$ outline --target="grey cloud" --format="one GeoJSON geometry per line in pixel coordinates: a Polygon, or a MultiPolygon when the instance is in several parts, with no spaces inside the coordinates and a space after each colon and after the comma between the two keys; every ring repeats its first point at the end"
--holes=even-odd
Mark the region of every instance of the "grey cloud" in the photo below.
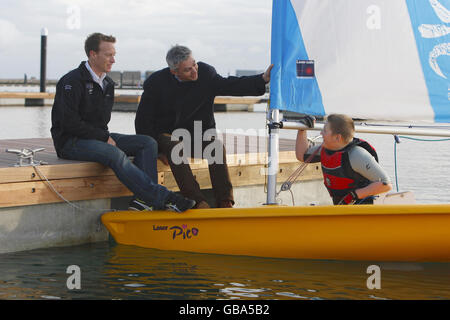
{"type": "Polygon", "coordinates": [[[0,12],[8,12],[8,18],[0,17],[16,27],[16,37],[7,41],[11,47],[7,56],[8,63],[2,67],[2,77],[22,77],[24,72],[38,76],[40,31],[43,26],[49,28],[48,49],[49,68],[48,73],[49,78],[57,78],[77,65],[84,58],[83,43],[87,35],[97,31],[117,36],[117,61],[113,69],[120,70],[154,70],[165,66],[165,52],[175,43],[185,44],[191,47],[197,60],[207,62],[215,66],[220,74],[233,73],[237,69],[265,69],[270,62],[270,44],[271,0],[265,0],[207,0],[176,1],[172,0],[133,0],[129,1],[109,0],[77,0],[43,0],[39,1],[19,0],[1,0],[0,5],[0,12]],[[74,17],[67,11],[70,6],[78,6],[80,13],[80,28],[68,29],[67,20],[74,17]]]}

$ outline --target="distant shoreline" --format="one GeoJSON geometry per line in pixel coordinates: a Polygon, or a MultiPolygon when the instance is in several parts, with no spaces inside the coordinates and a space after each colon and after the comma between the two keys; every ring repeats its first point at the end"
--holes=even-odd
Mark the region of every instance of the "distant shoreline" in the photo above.
{"type": "MultiPolygon", "coordinates": [[[[0,79],[0,86],[7,87],[39,87],[40,85],[40,81],[39,79],[27,80],[27,82],[26,82],[22,79],[0,79]]],[[[139,89],[143,89],[141,85],[140,84],[136,85],[124,85],[120,86],[120,85],[116,83],[116,89],[134,89],[138,90],[139,89]]],[[[55,87],[58,81],[59,80],[47,80],[46,82],[46,86],[53,87],[55,87]]]]}
{"type": "MultiPolygon", "coordinates": [[[[38,79],[33,78],[25,81],[24,79],[0,79],[0,85],[10,86],[10,85],[14,86],[15,85],[20,85],[29,86],[40,85],[40,80],[38,79]]],[[[56,85],[58,80],[46,80],[46,84],[49,85],[56,85]]]]}

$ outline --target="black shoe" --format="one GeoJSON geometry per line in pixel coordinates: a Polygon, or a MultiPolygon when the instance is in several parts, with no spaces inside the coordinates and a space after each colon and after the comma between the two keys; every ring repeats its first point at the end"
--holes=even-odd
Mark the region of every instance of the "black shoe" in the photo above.
{"type": "Polygon", "coordinates": [[[143,201],[138,199],[132,199],[134,200],[130,201],[128,209],[130,210],[141,211],[153,211],[153,207],[148,205],[143,201]]]}
{"type": "Polygon", "coordinates": [[[182,196],[175,193],[174,193],[169,196],[169,197],[165,205],[165,209],[177,212],[183,212],[194,207],[196,205],[196,201],[189,199],[185,198],[182,196]]]}

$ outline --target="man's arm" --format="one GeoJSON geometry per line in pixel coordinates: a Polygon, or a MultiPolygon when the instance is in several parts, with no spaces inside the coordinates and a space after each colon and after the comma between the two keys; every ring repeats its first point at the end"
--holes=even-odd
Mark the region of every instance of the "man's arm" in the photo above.
{"type": "Polygon", "coordinates": [[[106,142],[109,138],[109,134],[108,130],[98,128],[83,120],[80,115],[79,106],[81,102],[82,90],[82,85],[77,81],[66,81],[61,84],[56,93],[59,104],[61,126],[63,127],[64,131],[69,133],[74,136],[85,139],[94,139],[106,142]]]}
{"type": "Polygon", "coordinates": [[[157,139],[157,118],[155,114],[155,111],[158,106],[156,93],[154,87],[150,79],[145,82],[144,86],[144,90],[140,100],[136,114],[135,123],[135,129],[137,134],[142,134],[151,136],[157,139]]]}
{"type": "Polygon", "coordinates": [[[376,195],[390,191],[392,187],[389,176],[387,174],[369,152],[361,147],[354,147],[350,152],[349,156],[350,164],[353,170],[373,182],[364,188],[356,189],[355,192],[359,199],[363,199],[369,196],[376,195]]]}
{"type": "Polygon", "coordinates": [[[307,132],[304,130],[298,130],[297,134],[295,151],[296,153],[296,158],[300,161],[304,162],[304,156],[309,147],[309,142],[307,139],[307,132]]]}
{"type": "Polygon", "coordinates": [[[359,200],[360,199],[364,199],[367,197],[371,196],[376,195],[390,191],[392,189],[392,185],[390,184],[386,184],[382,182],[372,182],[372,183],[365,187],[364,188],[356,189],[355,192],[359,200]]]}
{"type": "Polygon", "coordinates": [[[208,66],[210,74],[212,79],[212,83],[214,90],[215,96],[259,96],[265,94],[265,87],[266,83],[263,77],[266,74],[266,78],[268,76],[270,81],[270,71],[269,76],[265,73],[252,76],[246,76],[238,77],[234,76],[224,77],[220,76],[212,66],[208,66]]]}
{"type": "Polygon", "coordinates": [[[320,154],[318,150],[321,146],[321,145],[317,146],[313,145],[311,147],[310,143],[307,138],[307,131],[305,130],[298,130],[296,142],[295,153],[296,151],[296,158],[300,161],[305,162],[312,154],[316,154],[307,162],[315,163],[316,162],[320,162],[320,154]]]}

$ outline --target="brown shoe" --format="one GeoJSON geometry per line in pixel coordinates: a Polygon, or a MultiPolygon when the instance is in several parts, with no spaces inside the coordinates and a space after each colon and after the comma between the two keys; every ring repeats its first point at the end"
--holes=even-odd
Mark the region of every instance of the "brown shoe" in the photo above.
{"type": "Polygon", "coordinates": [[[205,201],[201,201],[193,208],[196,209],[203,209],[210,208],[209,204],[205,201]]]}
{"type": "Polygon", "coordinates": [[[233,206],[233,202],[230,200],[222,200],[221,202],[220,200],[219,208],[232,208],[233,206]]]}

